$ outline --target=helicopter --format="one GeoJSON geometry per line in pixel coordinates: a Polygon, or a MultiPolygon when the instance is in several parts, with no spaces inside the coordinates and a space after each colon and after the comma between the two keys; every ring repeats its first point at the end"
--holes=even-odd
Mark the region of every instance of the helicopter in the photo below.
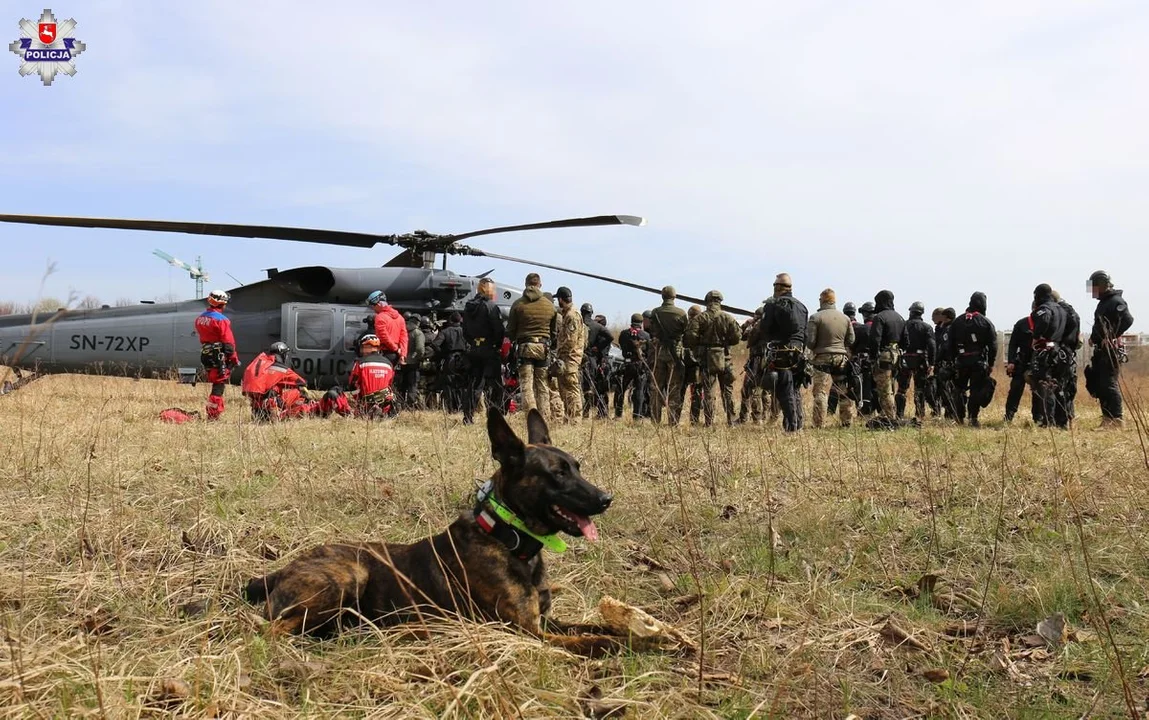
{"type": "MultiPolygon", "coordinates": [[[[498,227],[457,234],[435,234],[424,230],[392,235],[277,226],[83,217],[0,214],[0,222],[65,227],[118,229],[281,240],[366,248],[385,243],[403,250],[380,268],[336,268],[316,265],[285,270],[267,269],[266,279],[232,289],[227,309],[243,365],[276,340],[285,342],[291,350],[291,365],[315,389],[326,389],[343,383],[356,357],[355,344],[373,311],[363,303],[371,291],[382,290],[396,310],[442,319],[459,310],[475,295],[481,277],[462,275],[447,269],[447,255],[483,257],[550,269],[657,294],[660,289],[612,277],[486,251],[459,243],[469,238],[517,231],[621,225],[642,226],[646,220],[634,215],[604,215],[498,227]]],[[[47,318],[25,315],[0,316],[0,364],[16,369],[19,379],[7,389],[44,374],[86,372],[134,377],[163,377],[175,371],[181,382],[195,383],[201,351],[193,321],[205,308],[202,300],[128,307],[68,310],[64,308],[47,318]]],[[[505,317],[522,291],[496,282],[496,303],[505,317]]],[[[752,316],[750,311],[723,305],[728,312],[752,316]]],[[[700,298],[679,294],[680,299],[701,304],[700,298]]]]}

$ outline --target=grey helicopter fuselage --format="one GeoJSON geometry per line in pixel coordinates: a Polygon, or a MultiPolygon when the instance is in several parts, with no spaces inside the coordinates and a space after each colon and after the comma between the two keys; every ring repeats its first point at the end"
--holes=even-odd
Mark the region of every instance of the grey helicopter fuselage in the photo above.
{"type": "MultiPolygon", "coordinates": [[[[439,269],[386,267],[382,268],[335,268],[312,266],[278,272],[270,269],[266,280],[231,290],[232,299],[225,312],[231,321],[240,357],[245,365],[270,344],[281,339],[292,349],[292,365],[308,382],[309,386],[320,390],[344,383],[355,359],[354,342],[370,324],[364,322],[375,314],[363,302],[373,290],[383,290],[396,310],[441,318],[461,309],[476,292],[479,278],[439,269]]],[[[172,303],[58,312],[0,317],[0,364],[38,373],[78,372],[137,377],[163,376],[200,366],[200,344],[194,328],[195,318],[206,309],[203,300],[172,303]]],[[[505,314],[522,292],[496,283],[496,303],[505,314]]]]}

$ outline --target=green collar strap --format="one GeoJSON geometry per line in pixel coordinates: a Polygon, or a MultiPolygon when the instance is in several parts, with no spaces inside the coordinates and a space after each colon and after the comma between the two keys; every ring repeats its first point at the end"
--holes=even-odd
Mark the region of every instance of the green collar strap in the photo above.
{"type": "Polygon", "coordinates": [[[567,548],[565,541],[556,534],[538,535],[528,529],[519,517],[494,497],[493,484],[489,479],[478,492],[477,497],[476,515],[478,515],[485,506],[490,508],[499,520],[538,542],[544,548],[555,553],[563,553],[567,548]]]}

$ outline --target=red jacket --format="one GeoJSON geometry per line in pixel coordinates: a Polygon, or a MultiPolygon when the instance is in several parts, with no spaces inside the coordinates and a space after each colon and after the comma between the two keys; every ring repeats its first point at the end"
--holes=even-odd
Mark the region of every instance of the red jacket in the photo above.
{"type": "Polygon", "coordinates": [[[358,390],[360,397],[367,396],[391,387],[395,373],[394,369],[390,363],[379,354],[372,354],[357,360],[352,367],[348,384],[349,390],[358,390]]]}
{"type": "Polygon", "coordinates": [[[262,353],[253,360],[245,370],[242,385],[242,392],[246,395],[260,397],[273,390],[281,392],[286,389],[306,386],[305,380],[292,369],[276,362],[276,357],[266,353],[262,353]]]}
{"type": "Polygon", "coordinates": [[[396,353],[400,359],[406,358],[408,350],[408,336],[406,322],[398,311],[392,305],[384,305],[376,314],[374,320],[375,333],[380,339],[380,350],[384,353],[396,353]]]}
{"type": "Polygon", "coordinates": [[[220,343],[224,345],[225,352],[229,354],[228,360],[231,365],[238,365],[239,359],[236,350],[236,342],[232,332],[230,320],[222,313],[214,309],[209,309],[196,318],[195,327],[201,344],[220,343]]]}

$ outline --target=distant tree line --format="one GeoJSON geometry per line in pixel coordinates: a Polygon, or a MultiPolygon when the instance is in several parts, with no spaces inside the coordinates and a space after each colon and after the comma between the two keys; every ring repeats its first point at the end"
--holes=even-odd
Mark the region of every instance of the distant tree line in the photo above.
{"type": "MultiPolygon", "coordinates": [[[[125,307],[137,305],[138,301],[123,297],[118,298],[112,303],[103,303],[100,298],[93,295],[87,295],[69,302],[63,301],[58,298],[49,296],[30,303],[24,303],[6,300],[0,300],[0,316],[23,314],[52,314],[61,309],[81,310],[102,308],[106,306],[117,307],[125,307]]],[[[153,298],[158,303],[178,302],[182,299],[174,294],[169,294],[153,298]]]]}

